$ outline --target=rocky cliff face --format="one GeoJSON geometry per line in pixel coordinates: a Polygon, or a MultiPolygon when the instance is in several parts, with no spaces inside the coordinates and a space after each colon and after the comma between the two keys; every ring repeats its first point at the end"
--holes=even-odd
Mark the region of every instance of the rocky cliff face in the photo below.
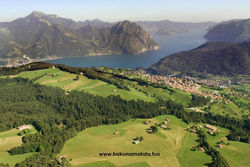
{"type": "Polygon", "coordinates": [[[245,19],[247,20],[235,20],[224,22],[219,24],[214,27],[210,28],[210,30],[206,33],[204,37],[208,40],[210,41],[227,42],[240,43],[238,42],[250,41],[250,19],[245,19]]]}
{"type": "Polygon", "coordinates": [[[143,28],[135,23],[132,23],[128,21],[123,21],[125,22],[120,22],[111,28],[110,44],[112,44],[112,47],[117,49],[121,48],[123,52],[131,53],[133,54],[137,54],[145,52],[149,50],[155,50],[160,48],[160,47],[151,37],[149,33],[143,30],[143,28]]]}
{"type": "MultiPolygon", "coordinates": [[[[158,49],[159,47],[149,34],[143,30],[143,28],[134,23],[128,21],[120,22],[111,27],[99,26],[96,27],[89,25],[78,28],[75,28],[80,24],[70,19],[61,18],[55,15],[48,15],[38,12],[34,12],[26,17],[15,20],[11,22],[4,23],[0,23],[0,58],[19,58],[24,56],[29,58],[36,59],[50,57],[68,57],[90,55],[97,55],[119,53],[125,53],[138,54],[149,50],[158,49]]],[[[100,21],[98,21],[98,22],[100,26],[100,21]]]]}

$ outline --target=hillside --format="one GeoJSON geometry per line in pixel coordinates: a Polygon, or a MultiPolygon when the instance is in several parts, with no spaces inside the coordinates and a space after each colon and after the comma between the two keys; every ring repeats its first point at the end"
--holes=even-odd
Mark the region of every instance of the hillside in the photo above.
{"type": "Polygon", "coordinates": [[[216,24],[213,22],[204,22],[198,23],[180,22],[175,22],[168,20],[163,20],[161,21],[138,21],[137,24],[138,24],[144,28],[147,31],[151,33],[155,33],[159,35],[172,35],[174,34],[187,32],[193,29],[199,29],[203,28],[205,29],[216,24]]]}
{"type": "Polygon", "coordinates": [[[177,73],[181,74],[202,73],[221,74],[225,74],[229,75],[234,74],[246,74],[250,72],[250,42],[246,42],[238,44],[225,43],[217,42],[208,42],[195,49],[188,51],[177,53],[166,57],[162,59],[157,63],[151,66],[148,70],[153,73],[160,74],[177,74],[177,73]]]}
{"type": "MultiPolygon", "coordinates": [[[[70,166],[84,167],[91,166],[152,166],[187,166],[199,166],[218,164],[222,166],[248,166],[249,144],[249,122],[248,101],[249,97],[229,87],[221,89],[216,86],[200,85],[203,91],[223,93],[223,100],[210,103],[207,98],[191,95],[187,92],[176,89],[160,83],[157,84],[147,80],[143,75],[136,75],[141,71],[135,71],[123,69],[112,69],[103,67],[97,68],[76,68],[63,65],[58,65],[41,62],[37,62],[22,66],[9,68],[5,67],[0,68],[0,114],[1,118],[0,125],[0,141],[4,144],[0,144],[0,163],[8,164],[12,167],[16,163],[15,167],[30,166],[70,166]],[[14,128],[26,124],[32,124],[37,131],[21,137],[17,136],[18,130],[14,128]],[[212,124],[219,129],[215,136],[208,133],[203,124],[212,124]],[[140,154],[133,156],[104,156],[110,152],[140,154]],[[222,139],[226,144],[220,150],[217,145],[222,139]],[[141,152],[148,152],[154,156],[140,156],[141,152]],[[232,113],[227,109],[235,105],[233,109],[236,113],[232,113]],[[138,144],[133,144],[137,137],[141,138],[138,144]],[[146,131],[154,128],[158,130],[152,132],[146,131]],[[230,104],[222,102],[230,99],[230,104]]],[[[189,82],[183,80],[185,85],[189,82]]]]}
{"type": "Polygon", "coordinates": [[[127,52],[125,53],[138,54],[149,50],[160,49],[156,42],[154,42],[150,35],[135,23],[127,21],[120,22],[113,26],[108,28],[101,21],[96,20],[90,24],[75,22],[70,19],[66,19],[53,15],[49,15],[38,12],[34,12],[26,17],[17,19],[11,22],[0,23],[0,58],[17,58],[28,59],[37,59],[55,57],[72,57],[90,55],[97,55],[127,52]]]}
{"type": "Polygon", "coordinates": [[[206,33],[204,37],[208,40],[211,41],[226,42],[230,42],[237,43],[245,41],[250,41],[250,19],[247,19],[243,20],[235,20],[223,22],[215,26],[210,28],[208,32],[206,33]]]}

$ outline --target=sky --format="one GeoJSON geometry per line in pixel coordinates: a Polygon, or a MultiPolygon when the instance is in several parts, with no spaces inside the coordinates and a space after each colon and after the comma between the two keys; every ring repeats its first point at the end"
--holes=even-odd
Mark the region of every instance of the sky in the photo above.
{"type": "Polygon", "coordinates": [[[50,14],[55,14],[67,18],[71,18],[77,21],[91,20],[97,18],[106,21],[110,21],[129,20],[133,21],[144,20],[162,20],[166,19],[174,21],[203,22],[201,21],[216,21],[216,22],[234,19],[239,19],[250,18],[250,0],[0,0],[0,21],[10,21],[20,17],[24,17],[34,11],[41,11],[50,14]]]}

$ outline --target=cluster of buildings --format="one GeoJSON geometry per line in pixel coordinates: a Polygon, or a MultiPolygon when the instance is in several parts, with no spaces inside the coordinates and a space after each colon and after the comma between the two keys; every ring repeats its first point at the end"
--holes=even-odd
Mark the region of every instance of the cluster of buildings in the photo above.
{"type": "Polygon", "coordinates": [[[190,77],[180,78],[172,76],[171,76],[151,75],[143,71],[128,71],[123,74],[128,75],[132,75],[130,74],[138,75],[147,79],[147,81],[152,83],[163,84],[170,87],[177,89],[194,94],[201,95],[201,96],[210,97],[211,99],[215,99],[222,100],[222,98],[219,93],[215,91],[213,92],[205,92],[200,90],[200,84],[204,84],[204,85],[220,87],[222,86],[225,87],[225,84],[220,82],[216,81],[201,79],[192,78],[190,77]]]}

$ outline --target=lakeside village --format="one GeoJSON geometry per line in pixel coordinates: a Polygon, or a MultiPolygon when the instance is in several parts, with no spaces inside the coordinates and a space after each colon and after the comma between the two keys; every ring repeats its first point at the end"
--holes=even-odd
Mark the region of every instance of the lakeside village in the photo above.
{"type": "MultiPolygon", "coordinates": [[[[125,70],[127,71],[120,72],[119,75],[122,75],[130,78],[135,77],[133,78],[138,78],[146,80],[151,83],[154,83],[164,85],[173,88],[177,89],[193,94],[200,95],[206,97],[210,97],[212,101],[216,100],[221,101],[223,101],[223,97],[220,94],[218,90],[210,91],[203,91],[200,89],[201,85],[205,85],[209,87],[213,87],[217,89],[220,89],[227,88],[231,85],[231,81],[220,81],[204,79],[200,79],[187,76],[180,78],[174,76],[170,76],[152,75],[143,70],[125,70]]],[[[231,103],[232,102],[228,99],[227,99],[223,102],[227,103],[231,103]]]]}

